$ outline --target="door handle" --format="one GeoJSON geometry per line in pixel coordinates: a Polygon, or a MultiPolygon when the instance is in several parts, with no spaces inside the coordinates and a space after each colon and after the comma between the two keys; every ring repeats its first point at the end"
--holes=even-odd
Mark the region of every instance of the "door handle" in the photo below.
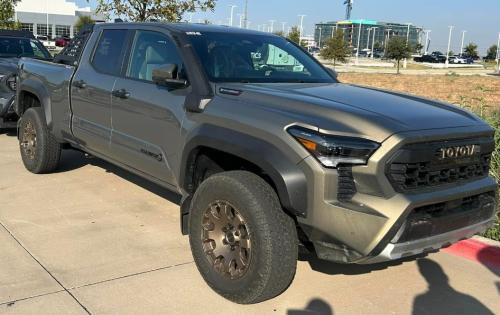
{"type": "Polygon", "coordinates": [[[74,86],[80,89],[85,89],[87,86],[86,82],[82,80],[78,80],[73,82],[73,86],[74,86]]]}
{"type": "Polygon", "coordinates": [[[124,89],[120,89],[112,91],[112,95],[119,98],[126,99],[130,97],[130,93],[124,89]]]}

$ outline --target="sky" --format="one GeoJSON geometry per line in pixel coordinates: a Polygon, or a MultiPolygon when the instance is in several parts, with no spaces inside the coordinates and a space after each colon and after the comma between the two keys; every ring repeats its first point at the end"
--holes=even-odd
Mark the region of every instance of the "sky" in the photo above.
{"type": "MultiPolygon", "coordinates": [[[[451,51],[459,52],[461,43],[462,31],[466,29],[465,43],[474,42],[479,46],[480,53],[484,54],[490,45],[496,45],[500,31],[500,0],[411,0],[355,0],[351,19],[368,19],[389,22],[410,23],[431,30],[431,51],[435,50],[446,51],[447,47],[449,31],[448,26],[453,26],[451,51]]],[[[304,33],[311,36],[314,31],[314,24],[320,22],[343,20],[345,16],[344,0],[249,0],[249,19],[251,29],[263,24],[270,25],[270,20],[275,20],[275,30],[282,29],[282,22],[287,22],[286,27],[300,24],[298,14],[304,14],[304,33]]],[[[193,15],[193,23],[207,19],[215,23],[223,23],[228,24],[232,5],[238,6],[234,10],[234,26],[240,25],[238,15],[244,11],[244,0],[217,0],[216,12],[198,12],[193,15]]],[[[90,6],[95,9],[96,0],[71,0],[82,6],[90,6]]]]}

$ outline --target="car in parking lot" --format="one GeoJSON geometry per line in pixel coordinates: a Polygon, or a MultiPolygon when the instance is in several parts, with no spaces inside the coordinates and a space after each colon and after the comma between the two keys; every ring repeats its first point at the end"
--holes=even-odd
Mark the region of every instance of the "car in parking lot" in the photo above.
{"type": "Polygon", "coordinates": [[[69,36],[61,36],[63,37],[56,38],[55,43],[56,46],[59,47],[65,47],[69,42],[71,40],[69,36]]]}
{"type": "Polygon", "coordinates": [[[14,110],[15,93],[17,81],[17,69],[19,58],[24,57],[28,57],[44,59],[50,59],[50,54],[44,46],[40,42],[36,40],[30,32],[24,31],[0,30],[0,133],[2,129],[11,128],[15,128],[18,117],[14,110]]]}
{"type": "Polygon", "coordinates": [[[46,36],[42,35],[37,35],[36,38],[38,40],[49,50],[52,51],[56,49],[56,45],[55,41],[46,36]]]}
{"type": "Polygon", "coordinates": [[[183,23],[118,23],[95,25],[83,30],[50,62],[22,58],[20,65],[15,111],[19,116],[19,149],[26,170],[36,174],[48,173],[57,169],[63,149],[77,149],[99,157],[147,179],[179,195],[181,232],[188,235],[196,266],[209,286],[229,300],[244,304],[261,302],[280,294],[289,286],[295,275],[299,244],[313,252],[321,259],[342,263],[370,264],[399,259],[436,250],[483,231],[495,222],[498,185],[489,175],[490,163],[495,144],[493,128],[471,113],[453,105],[396,92],[340,83],[331,69],[326,68],[298,45],[280,36],[245,29],[183,23]]]}

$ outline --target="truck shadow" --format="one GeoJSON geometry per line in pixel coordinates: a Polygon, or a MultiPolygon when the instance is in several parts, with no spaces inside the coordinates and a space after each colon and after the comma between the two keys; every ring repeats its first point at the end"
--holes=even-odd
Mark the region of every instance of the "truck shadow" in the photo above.
{"type": "Polygon", "coordinates": [[[405,258],[399,260],[386,262],[382,263],[363,265],[359,264],[344,264],[331,262],[319,259],[315,253],[301,253],[299,256],[299,260],[308,262],[312,270],[326,274],[331,275],[336,275],[340,274],[347,275],[357,275],[370,273],[374,271],[383,270],[391,267],[400,265],[406,262],[414,261],[419,258],[424,258],[429,254],[422,254],[405,258]]]}
{"type": "Polygon", "coordinates": [[[314,298],[316,299],[312,299],[304,309],[291,309],[287,310],[287,315],[333,315],[334,313],[332,307],[325,301],[319,298],[314,298]]]}
{"type": "Polygon", "coordinates": [[[148,180],[141,177],[103,160],[76,150],[63,150],[60,163],[56,173],[60,173],[72,171],[83,167],[87,165],[90,165],[101,168],[107,172],[118,176],[158,196],[178,205],[180,204],[181,196],[148,180]]]}

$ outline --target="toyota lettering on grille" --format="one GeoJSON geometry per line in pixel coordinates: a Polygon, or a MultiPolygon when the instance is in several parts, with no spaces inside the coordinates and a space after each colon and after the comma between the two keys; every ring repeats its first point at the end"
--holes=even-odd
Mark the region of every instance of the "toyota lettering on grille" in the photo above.
{"type": "Polygon", "coordinates": [[[466,157],[470,157],[480,153],[480,146],[478,145],[465,145],[461,146],[456,146],[438,149],[438,157],[443,160],[446,159],[450,159],[466,157]]]}

